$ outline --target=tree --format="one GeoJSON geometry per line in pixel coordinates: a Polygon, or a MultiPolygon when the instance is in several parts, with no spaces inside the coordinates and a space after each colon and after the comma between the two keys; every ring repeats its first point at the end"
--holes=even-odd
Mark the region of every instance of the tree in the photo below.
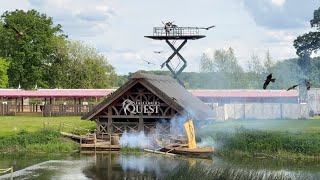
{"type": "Polygon", "coordinates": [[[234,51],[231,47],[227,50],[216,50],[214,53],[213,66],[215,71],[218,72],[223,72],[230,73],[237,72],[241,69],[242,70],[241,66],[239,65],[234,53],[234,51]]]}
{"type": "MultiPolygon", "coordinates": [[[[234,51],[231,47],[227,50],[215,50],[212,58],[210,58],[206,55],[204,54],[201,59],[200,64],[200,70],[201,72],[210,73],[215,73],[214,75],[215,79],[214,82],[214,86],[217,88],[243,88],[243,82],[242,84],[243,70],[241,66],[240,66],[236,57],[234,51]]],[[[206,74],[210,77],[211,75],[206,74]]]]}
{"type": "Polygon", "coordinates": [[[68,64],[64,67],[62,69],[65,78],[63,79],[62,87],[67,88],[110,88],[114,86],[117,79],[117,77],[113,66],[109,64],[105,57],[97,52],[93,47],[78,41],[69,41],[67,45],[67,60],[68,64]]]}
{"type": "Polygon", "coordinates": [[[297,50],[296,53],[299,57],[310,57],[311,53],[319,49],[320,49],[320,6],[318,9],[314,11],[314,16],[312,20],[310,22],[312,28],[317,28],[317,31],[315,32],[310,32],[298,37],[294,41],[294,46],[296,49],[297,50]]]}
{"type": "Polygon", "coordinates": [[[253,55],[252,53],[251,58],[248,62],[247,67],[249,72],[256,74],[260,74],[264,72],[264,68],[258,56],[254,54],[253,55]]]}
{"type": "Polygon", "coordinates": [[[274,65],[275,64],[274,61],[273,61],[269,51],[269,49],[266,53],[263,65],[264,65],[265,74],[266,73],[270,73],[272,70],[272,68],[274,65]]]}
{"type": "Polygon", "coordinates": [[[213,72],[213,63],[211,59],[209,59],[209,58],[204,52],[200,60],[200,72],[213,72]]]}
{"type": "Polygon", "coordinates": [[[59,24],[55,26],[53,24],[52,18],[48,17],[44,14],[41,14],[35,10],[23,11],[22,9],[10,12],[6,12],[2,15],[0,20],[2,25],[0,29],[0,55],[9,61],[10,63],[8,71],[9,79],[9,85],[12,87],[17,87],[20,83],[22,88],[29,89],[33,88],[36,84],[38,87],[45,86],[47,83],[43,81],[42,77],[44,74],[44,68],[47,62],[48,57],[54,52],[50,43],[54,37],[62,33],[61,26],[59,24]]]}
{"type": "Polygon", "coordinates": [[[9,66],[9,63],[5,60],[6,59],[0,58],[0,88],[4,88],[7,87],[8,83],[8,79],[7,70],[9,66]]]}

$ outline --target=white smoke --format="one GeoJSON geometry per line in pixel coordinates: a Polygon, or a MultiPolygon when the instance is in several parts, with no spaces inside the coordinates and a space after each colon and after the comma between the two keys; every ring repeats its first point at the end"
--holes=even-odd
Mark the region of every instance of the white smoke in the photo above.
{"type": "Polygon", "coordinates": [[[140,132],[134,132],[130,133],[124,132],[121,137],[119,141],[119,144],[123,147],[138,148],[142,149],[147,148],[152,148],[154,145],[153,137],[151,136],[152,135],[148,136],[142,131],[140,132]]]}

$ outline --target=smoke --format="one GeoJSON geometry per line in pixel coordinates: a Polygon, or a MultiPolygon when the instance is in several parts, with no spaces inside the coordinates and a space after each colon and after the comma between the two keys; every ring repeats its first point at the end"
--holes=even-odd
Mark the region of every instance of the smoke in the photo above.
{"type": "Polygon", "coordinates": [[[157,177],[161,177],[176,167],[179,163],[179,162],[173,159],[154,156],[147,156],[121,155],[119,159],[119,163],[124,171],[127,172],[133,171],[137,171],[141,174],[148,173],[152,173],[156,175],[157,177]]]}
{"type": "Polygon", "coordinates": [[[153,138],[150,134],[150,136],[148,136],[141,131],[142,132],[134,132],[130,133],[124,132],[119,141],[119,144],[123,147],[138,148],[142,149],[146,148],[150,148],[154,147],[153,138]]]}

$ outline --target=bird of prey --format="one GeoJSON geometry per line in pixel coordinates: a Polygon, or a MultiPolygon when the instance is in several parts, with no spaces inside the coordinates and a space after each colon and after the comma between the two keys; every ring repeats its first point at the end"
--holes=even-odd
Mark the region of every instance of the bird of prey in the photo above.
{"type": "Polygon", "coordinates": [[[26,30],[31,29],[29,28],[34,29],[34,26],[25,28],[23,31],[19,31],[17,27],[12,24],[8,24],[8,23],[3,26],[6,28],[10,28],[16,33],[18,37],[21,37],[25,35],[26,30]]]}
{"type": "Polygon", "coordinates": [[[164,51],[152,51],[155,53],[159,53],[159,54],[163,52],[164,51]]]}
{"type": "Polygon", "coordinates": [[[288,88],[287,91],[292,90],[290,89],[294,89],[298,86],[300,85],[295,85],[293,86],[288,88]]]}
{"type": "Polygon", "coordinates": [[[156,64],[149,61],[143,60],[144,61],[149,64],[156,65],[156,64]]]}
{"type": "Polygon", "coordinates": [[[305,85],[308,91],[309,89],[310,91],[311,85],[311,83],[309,81],[305,80],[305,85]]]}
{"type": "Polygon", "coordinates": [[[200,27],[197,29],[203,29],[208,30],[216,26],[214,24],[213,26],[205,27],[200,27]]]}
{"type": "Polygon", "coordinates": [[[266,89],[269,83],[272,82],[274,83],[276,79],[274,77],[272,80],[272,73],[268,75],[266,79],[264,84],[263,85],[263,89],[266,89]]]}

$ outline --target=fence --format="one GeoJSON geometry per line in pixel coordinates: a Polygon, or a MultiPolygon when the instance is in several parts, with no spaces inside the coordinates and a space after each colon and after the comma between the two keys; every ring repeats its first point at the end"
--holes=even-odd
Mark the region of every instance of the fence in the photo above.
{"type": "Polygon", "coordinates": [[[11,175],[11,180],[13,180],[13,166],[9,167],[11,168],[4,169],[0,169],[0,174],[3,174],[10,171],[11,175]]]}
{"type": "Polygon", "coordinates": [[[69,132],[73,134],[89,134],[90,132],[90,130],[85,128],[75,126],[63,123],[56,123],[44,122],[43,124],[43,128],[52,128],[56,127],[58,131],[63,132],[69,132]]]}
{"type": "Polygon", "coordinates": [[[39,113],[43,115],[44,116],[82,116],[91,110],[95,105],[92,104],[88,105],[62,105],[64,104],[58,105],[20,105],[4,104],[0,104],[0,115],[4,116],[11,115],[15,115],[18,113],[39,113]]]}
{"type": "Polygon", "coordinates": [[[245,104],[226,104],[223,106],[219,106],[212,108],[216,113],[216,120],[241,119],[278,119],[287,118],[291,119],[308,118],[309,116],[309,106],[306,104],[290,104],[270,103],[249,103],[245,104]]]}

